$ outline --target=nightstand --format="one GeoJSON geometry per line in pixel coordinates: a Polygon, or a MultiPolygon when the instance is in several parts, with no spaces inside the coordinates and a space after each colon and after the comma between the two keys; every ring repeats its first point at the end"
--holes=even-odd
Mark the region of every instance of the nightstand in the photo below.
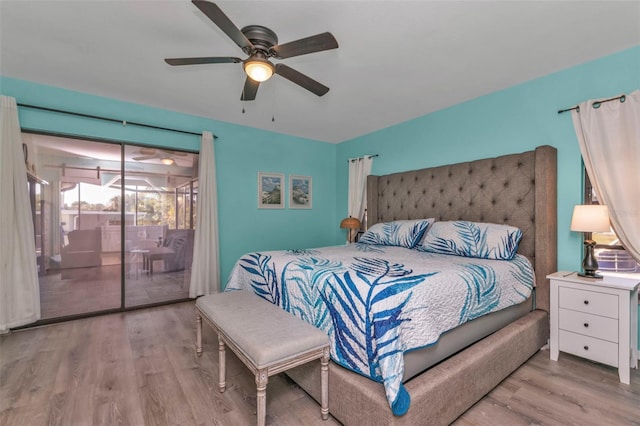
{"type": "Polygon", "coordinates": [[[618,368],[620,382],[630,384],[630,368],[637,368],[638,357],[637,338],[638,290],[640,280],[609,275],[599,280],[579,277],[575,272],[557,272],[546,277],[551,280],[550,307],[550,358],[554,361],[558,361],[559,351],[569,353],[618,368]]]}

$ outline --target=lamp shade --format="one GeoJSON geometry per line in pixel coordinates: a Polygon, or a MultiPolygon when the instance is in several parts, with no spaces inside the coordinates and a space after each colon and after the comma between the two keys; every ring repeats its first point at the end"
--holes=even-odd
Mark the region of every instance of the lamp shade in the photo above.
{"type": "Polygon", "coordinates": [[[259,57],[253,57],[244,62],[244,69],[246,73],[249,77],[255,81],[260,82],[266,81],[273,75],[274,69],[273,65],[268,61],[259,57]]]}
{"type": "Polygon", "coordinates": [[[576,205],[574,208],[570,229],[573,231],[582,232],[606,232],[610,231],[610,226],[608,210],[607,206],[601,205],[576,205]]]}
{"type": "Polygon", "coordinates": [[[353,229],[358,229],[361,227],[361,223],[359,219],[351,217],[350,217],[343,219],[340,224],[340,228],[344,228],[352,230],[353,229]]]}

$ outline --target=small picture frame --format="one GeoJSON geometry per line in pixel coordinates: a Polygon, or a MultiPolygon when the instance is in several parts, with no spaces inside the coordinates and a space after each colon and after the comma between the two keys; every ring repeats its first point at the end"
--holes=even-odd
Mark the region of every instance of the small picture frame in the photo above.
{"type": "Polygon", "coordinates": [[[284,174],[276,173],[272,173],[258,172],[258,189],[257,193],[258,199],[258,208],[265,209],[280,209],[284,208],[284,174]]]}
{"type": "Polygon", "coordinates": [[[312,178],[309,176],[289,175],[289,208],[294,209],[312,209],[312,178]]]}

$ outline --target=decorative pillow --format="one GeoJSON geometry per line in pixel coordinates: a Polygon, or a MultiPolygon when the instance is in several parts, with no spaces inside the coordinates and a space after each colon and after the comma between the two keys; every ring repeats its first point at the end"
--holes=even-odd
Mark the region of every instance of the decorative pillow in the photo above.
{"type": "Polygon", "coordinates": [[[413,248],[422,238],[429,225],[435,220],[433,219],[421,219],[417,220],[401,220],[375,224],[365,232],[358,241],[359,243],[392,246],[397,246],[409,248],[413,248]]]}
{"type": "Polygon", "coordinates": [[[445,221],[436,222],[432,225],[418,249],[422,251],[436,253],[478,258],[504,260],[511,260],[517,252],[518,246],[522,236],[521,230],[515,227],[504,225],[463,221],[445,221]]]}

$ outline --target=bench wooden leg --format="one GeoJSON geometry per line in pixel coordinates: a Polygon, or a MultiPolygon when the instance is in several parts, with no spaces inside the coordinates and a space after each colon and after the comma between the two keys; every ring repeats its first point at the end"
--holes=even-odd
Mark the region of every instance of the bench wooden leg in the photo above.
{"type": "Polygon", "coordinates": [[[321,416],[323,420],[327,420],[329,415],[328,396],[328,366],[330,354],[329,352],[329,348],[325,348],[323,351],[323,355],[321,359],[321,416]]]}
{"type": "Polygon", "coordinates": [[[226,362],[225,349],[225,345],[224,341],[218,333],[219,353],[219,390],[221,393],[225,391],[226,387],[226,362]]]}
{"type": "Polygon", "coordinates": [[[202,352],[202,318],[201,316],[197,311],[196,316],[196,354],[197,356],[201,356],[202,352]]]}
{"type": "Polygon", "coordinates": [[[266,390],[268,379],[268,374],[266,369],[262,369],[257,371],[255,376],[255,380],[257,387],[257,395],[256,399],[257,407],[257,426],[264,426],[266,422],[266,390]]]}

